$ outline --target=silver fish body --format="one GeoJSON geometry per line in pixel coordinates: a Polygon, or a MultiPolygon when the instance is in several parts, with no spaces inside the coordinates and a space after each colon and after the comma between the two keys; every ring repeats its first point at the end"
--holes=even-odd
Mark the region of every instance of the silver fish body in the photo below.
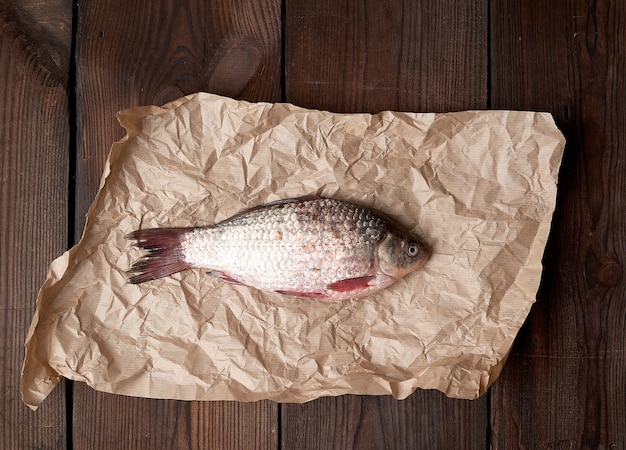
{"type": "Polygon", "coordinates": [[[130,269],[137,274],[128,281],[136,284],[190,268],[205,268],[210,275],[219,277],[226,281],[251,286],[264,291],[279,292],[298,296],[337,299],[360,297],[379,291],[424,264],[430,254],[428,247],[418,238],[403,232],[380,214],[364,207],[333,199],[315,197],[284,200],[249,209],[212,226],[189,228],[138,230],[128,236],[137,240],[139,246],[147,249],[151,252],[130,269]]]}

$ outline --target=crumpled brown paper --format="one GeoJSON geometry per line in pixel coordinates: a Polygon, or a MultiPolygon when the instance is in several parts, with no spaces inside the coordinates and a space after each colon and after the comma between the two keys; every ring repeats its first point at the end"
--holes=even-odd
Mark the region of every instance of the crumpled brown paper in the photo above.
{"type": "Polygon", "coordinates": [[[300,108],[287,104],[249,103],[207,94],[194,94],[164,106],[131,108],[117,115],[128,136],[113,146],[80,243],[53,262],[37,300],[37,310],[28,334],[22,384],[24,402],[35,409],[63,377],[85,382],[97,390],[127,395],[179,399],[302,402],[325,396],[345,394],[390,394],[402,400],[418,388],[435,388],[452,397],[475,399],[494,381],[534,300],[541,273],[541,261],[555,204],[556,180],[565,141],[548,113],[481,111],[435,114],[384,112],[377,114],[337,114],[300,108]],[[435,252],[425,267],[380,293],[364,299],[333,302],[262,293],[246,287],[226,284],[196,269],[142,285],[127,285],[125,272],[140,253],[123,235],[143,227],[206,225],[226,218],[246,207],[309,193],[334,197],[376,207],[425,237],[435,252]]]}

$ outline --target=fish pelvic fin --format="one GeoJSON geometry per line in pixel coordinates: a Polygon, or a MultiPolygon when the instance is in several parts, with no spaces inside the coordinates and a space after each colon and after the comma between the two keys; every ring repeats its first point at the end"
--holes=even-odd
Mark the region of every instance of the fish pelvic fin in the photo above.
{"type": "Polygon", "coordinates": [[[326,294],[321,292],[303,292],[283,290],[276,290],[275,292],[280,294],[307,298],[315,298],[322,299],[330,297],[326,294]]]}
{"type": "Polygon", "coordinates": [[[184,235],[193,228],[154,228],[134,231],[125,236],[128,239],[137,241],[135,245],[149,252],[134,263],[128,271],[131,274],[135,274],[128,279],[128,283],[137,284],[165,277],[191,268],[193,265],[185,261],[181,243],[184,235]]]}
{"type": "Polygon", "coordinates": [[[328,289],[339,292],[349,292],[357,290],[361,290],[370,287],[370,282],[376,278],[373,274],[365,276],[347,279],[340,280],[335,282],[328,285],[328,289]]]}

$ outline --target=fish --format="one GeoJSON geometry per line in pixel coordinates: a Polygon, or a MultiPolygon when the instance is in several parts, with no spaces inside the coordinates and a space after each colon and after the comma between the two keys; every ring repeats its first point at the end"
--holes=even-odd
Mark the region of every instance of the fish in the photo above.
{"type": "Polygon", "coordinates": [[[206,270],[207,274],[227,282],[252,287],[265,292],[276,292],[298,297],[337,300],[365,297],[380,291],[424,265],[431,255],[430,247],[418,236],[405,231],[385,215],[373,209],[333,198],[310,196],[280,200],[247,209],[213,225],[196,227],[139,229],[126,235],[128,239],[136,241],[134,245],[147,252],[130,267],[128,282],[132,284],[144,283],[190,269],[198,268],[206,270]]]}

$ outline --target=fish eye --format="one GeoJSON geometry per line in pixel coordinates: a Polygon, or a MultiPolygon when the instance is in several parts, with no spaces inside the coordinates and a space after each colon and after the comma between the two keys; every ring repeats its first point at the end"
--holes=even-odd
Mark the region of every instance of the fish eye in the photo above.
{"type": "Polygon", "coordinates": [[[417,244],[413,242],[410,242],[408,246],[406,252],[409,257],[416,257],[419,252],[419,248],[417,244]]]}

